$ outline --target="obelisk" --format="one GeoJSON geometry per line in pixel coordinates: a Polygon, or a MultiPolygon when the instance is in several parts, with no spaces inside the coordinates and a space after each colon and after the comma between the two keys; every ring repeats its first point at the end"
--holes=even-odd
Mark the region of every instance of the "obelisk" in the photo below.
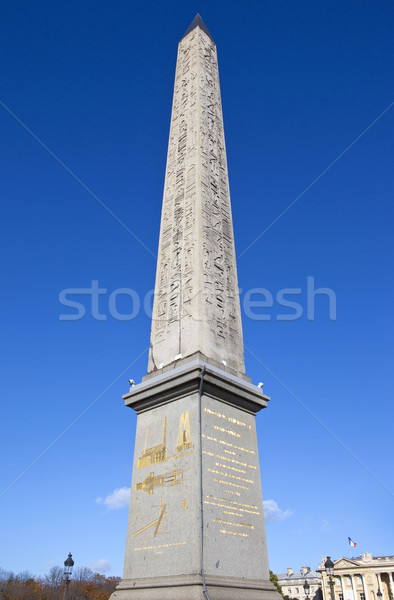
{"type": "Polygon", "coordinates": [[[276,600],[280,598],[269,580],[269,574],[255,422],[255,414],[267,405],[268,397],[245,376],[242,332],[216,46],[201,18],[198,14],[179,43],[164,189],[148,371],[141,384],[132,387],[123,399],[138,413],[124,572],[122,580],[112,598],[120,600],[259,600],[276,600]]]}

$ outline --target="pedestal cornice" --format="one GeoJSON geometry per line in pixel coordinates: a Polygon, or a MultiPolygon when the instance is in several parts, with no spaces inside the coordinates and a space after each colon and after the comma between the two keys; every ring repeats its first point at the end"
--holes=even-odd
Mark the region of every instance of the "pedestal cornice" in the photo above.
{"type": "MultiPolygon", "coordinates": [[[[123,580],[118,586],[112,598],[120,600],[165,600],[197,600],[206,598],[203,588],[202,574],[189,575],[185,574],[181,576],[160,577],[130,580],[123,580]]],[[[243,579],[210,575],[206,575],[205,580],[210,600],[280,600],[280,596],[270,581],[257,579],[243,579]]]]}
{"type": "Polygon", "coordinates": [[[133,408],[137,414],[168,403],[197,391],[200,385],[202,369],[205,365],[203,394],[207,395],[251,414],[255,414],[266,406],[270,398],[262,393],[261,389],[250,383],[213,366],[197,359],[174,369],[153,377],[148,378],[140,384],[132,387],[129,393],[123,396],[126,406],[133,408]]]}

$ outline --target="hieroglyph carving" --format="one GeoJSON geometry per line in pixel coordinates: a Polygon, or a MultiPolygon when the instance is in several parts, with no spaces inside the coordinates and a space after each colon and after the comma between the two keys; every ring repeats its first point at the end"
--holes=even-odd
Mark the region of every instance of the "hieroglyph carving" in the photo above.
{"type": "Polygon", "coordinates": [[[163,202],[152,326],[149,372],[170,364],[178,355],[185,357],[199,351],[209,358],[225,364],[240,374],[244,374],[244,364],[242,332],[225,145],[216,46],[198,26],[180,41],[178,52],[163,202]]]}

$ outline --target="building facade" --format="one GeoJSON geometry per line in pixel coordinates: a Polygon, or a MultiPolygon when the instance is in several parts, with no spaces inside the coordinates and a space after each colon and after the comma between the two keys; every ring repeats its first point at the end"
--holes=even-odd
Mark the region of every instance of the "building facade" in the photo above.
{"type": "MultiPolygon", "coordinates": [[[[353,558],[347,558],[343,557],[334,561],[334,590],[335,600],[379,600],[378,591],[382,593],[381,600],[394,600],[394,556],[373,556],[368,552],[361,556],[353,558]]],[[[322,584],[323,600],[331,600],[331,592],[328,578],[324,568],[324,563],[326,559],[324,558],[318,570],[321,574],[322,580],[322,584]]]]}
{"type": "Polygon", "coordinates": [[[311,569],[305,565],[300,572],[294,572],[292,568],[288,568],[286,573],[281,573],[277,574],[279,585],[282,587],[283,595],[295,600],[306,600],[306,595],[304,589],[304,584],[306,580],[310,586],[308,596],[310,600],[321,600],[321,576],[319,572],[311,569]]]}

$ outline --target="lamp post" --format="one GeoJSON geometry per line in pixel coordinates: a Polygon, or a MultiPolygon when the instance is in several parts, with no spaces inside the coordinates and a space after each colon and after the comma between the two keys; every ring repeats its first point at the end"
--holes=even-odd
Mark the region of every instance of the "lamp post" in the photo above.
{"type": "Polygon", "coordinates": [[[329,556],[328,556],[326,561],[324,564],[325,570],[327,575],[329,579],[329,583],[331,595],[331,600],[335,600],[334,585],[333,577],[334,569],[334,564],[331,560],[329,556]]]}
{"type": "Polygon", "coordinates": [[[64,562],[64,568],[65,584],[66,584],[64,592],[64,600],[67,600],[68,594],[68,588],[74,564],[71,553],[69,553],[67,558],[64,562]]]}
{"type": "Polygon", "coordinates": [[[307,580],[305,579],[303,586],[306,598],[306,600],[309,600],[309,594],[310,586],[307,580]]]}

